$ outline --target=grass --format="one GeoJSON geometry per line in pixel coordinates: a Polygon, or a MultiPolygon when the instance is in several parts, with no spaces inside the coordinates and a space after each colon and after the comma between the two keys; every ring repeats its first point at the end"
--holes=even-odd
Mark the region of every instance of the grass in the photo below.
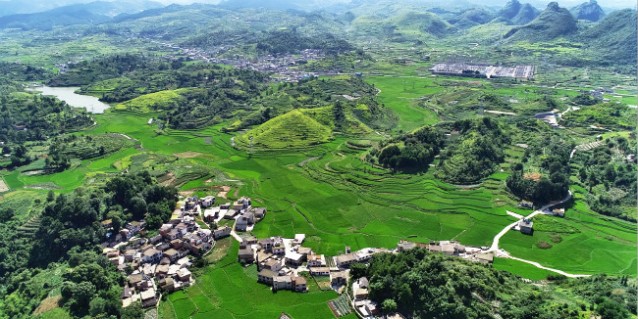
{"type": "MultiPolygon", "coordinates": [[[[495,234],[513,220],[504,213],[509,210],[521,213],[503,187],[507,173],[494,173],[477,189],[461,189],[436,179],[429,173],[415,175],[395,174],[369,165],[363,158],[372,142],[370,137],[350,137],[333,133],[329,107],[310,110],[297,110],[274,119],[244,135],[222,133],[225,123],[199,130],[168,130],[160,134],[147,124],[149,115],[126,111],[109,112],[96,116],[97,126],[82,133],[95,136],[115,132],[128,135],[140,142],[140,148],[127,147],[103,158],[84,160],[71,170],[51,175],[27,176],[17,171],[1,173],[14,194],[23,186],[53,183],[59,187],[58,192],[68,192],[80,186],[100,183],[107,177],[124,169],[149,169],[159,176],[169,171],[176,176],[176,184],[186,190],[226,185],[233,187],[228,197],[249,196],[268,207],[269,213],[253,232],[257,237],[278,236],[292,237],[297,233],[306,233],[306,246],[328,255],[340,254],[346,245],[356,249],[371,247],[393,248],[401,238],[422,242],[454,239],[471,246],[488,246],[495,234]],[[255,151],[250,154],[232,147],[231,138],[245,145],[250,134],[256,137],[254,142],[280,151],[255,151]],[[288,141],[281,138],[282,134],[295,134],[295,138],[288,141]],[[175,156],[197,151],[198,156],[175,156]]],[[[251,318],[274,317],[284,311],[294,318],[332,318],[326,302],[337,297],[333,292],[320,292],[316,286],[307,295],[282,292],[273,294],[267,287],[257,284],[252,270],[240,267],[236,262],[237,244],[229,239],[220,242],[208,259],[215,263],[198,276],[195,287],[171,295],[160,307],[161,318],[203,318],[213,316],[221,318],[251,318]]],[[[579,197],[564,219],[549,219],[539,222],[540,229],[532,237],[511,231],[501,241],[501,245],[515,256],[539,262],[544,265],[575,273],[599,273],[636,275],[636,228],[632,224],[602,217],[592,212],[579,197]],[[550,249],[538,249],[539,240],[552,244],[550,249]]],[[[381,91],[380,100],[398,115],[397,130],[410,130],[439,120],[435,113],[420,106],[416,98],[441,91],[440,78],[369,77],[381,91]]],[[[534,279],[543,276],[542,272],[525,265],[497,260],[495,267],[534,279]]],[[[502,89],[505,96],[516,96],[520,91],[502,89]]],[[[510,156],[520,156],[520,151],[510,151],[510,156]]],[[[47,191],[32,191],[42,195],[47,191]]]]}
{"type": "Polygon", "coordinates": [[[392,110],[400,118],[396,130],[407,132],[428,124],[433,124],[437,122],[437,117],[435,113],[418,105],[417,100],[426,95],[439,92],[441,88],[435,85],[433,78],[409,77],[371,76],[366,79],[380,90],[379,98],[381,103],[392,110]]]}
{"type": "MultiPolygon", "coordinates": [[[[263,124],[249,131],[237,139],[238,143],[247,146],[251,144],[250,138],[252,138],[252,144],[260,148],[273,149],[298,148],[328,142],[332,136],[332,130],[330,126],[326,125],[326,121],[321,119],[326,116],[314,117],[310,114],[312,110],[294,110],[270,120],[263,124]]],[[[319,112],[312,112],[316,114],[319,112]]]]}
{"type": "Polygon", "coordinates": [[[272,292],[269,287],[257,283],[254,266],[247,268],[240,267],[237,261],[238,242],[232,241],[230,253],[215,265],[208,268],[203,275],[198,277],[195,285],[184,290],[169,295],[167,299],[160,307],[160,314],[162,318],[209,318],[213,316],[217,318],[275,318],[284,311],[294,319],[307,318],[332,318],[331,312],[326,303],[338,295],[333,292],[321,292],[311,281],[309,293],[297,293],[286,291],[272,292]]]}
{"type": "Polygon", "coordinates": [[[515,260],[511,259],[503,258],[495,258],[493,265],[494,269],[506,271],[522,277],[533,280],[545,280],[548,275],[554,274],[553,272],[538,268],[532,265],[515,260]]]}
{"type": "Polygon", "coordinates": [[[155,110],[167,108],[175,104],[185,101],[184,97],[180,94],[189,89],[179,89],[177,90],[167,90],[143,95],[133,99],[116,105],[115,110],[126,110],[147,113],[155,110]]]}

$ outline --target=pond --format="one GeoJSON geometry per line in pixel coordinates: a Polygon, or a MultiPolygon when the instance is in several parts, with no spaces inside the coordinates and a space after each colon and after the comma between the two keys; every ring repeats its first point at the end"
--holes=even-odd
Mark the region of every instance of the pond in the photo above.
{"type": "Polygon", "coordinates": [[[75,93],[80,87],[56,87],[40,86],[32,89],[34,91],[41,92],[43,95],[54,96],[70,105],[70,106],[80,108],[86,108],[87,111],[91,113],[104,113],[104,111],[110,107],[109,105],[100,101],[97,97],[82,95],[75,93]]]}

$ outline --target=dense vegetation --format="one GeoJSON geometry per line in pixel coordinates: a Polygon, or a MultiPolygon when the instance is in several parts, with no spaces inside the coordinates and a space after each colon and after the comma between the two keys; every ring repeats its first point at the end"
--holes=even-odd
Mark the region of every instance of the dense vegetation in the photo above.
{"type": "Polygon", "coordinates": [[[379,148],[374,150],[371,155],[376,157],[379,164],[385,167],[400,171],[426,171],[436,155],[439,153],[444,142],[443,135],[437,127],[428,126],[411,133],[392,140],[387,143],[383,143],[379,148]]]}
{"type": "Polygon", "coordinates": [[[440,155],[440,160],[436,173],[437,177],[455,184],[469,184],[478,182],[494,172],[498,164],[504,160],[504,147],[509,144],[509,139],[498,121],[488,117],[471,120],[462,120],[449,124],[451,135],[445,149],[440,155]]]}
{"type": "Polygon", "coordinates": [[[87,127],[93,123],[91,117],[83,111],[73,108],[62,102],[52,97],[35,94],[18,93],[14,92],[0,97],[0,141],[15,143],[23,143],[27,141],[40,141],[52,136],[67,132],[72,132],[87,127]]]}
{"type": "Polygon", "coordinates": [[[555,295],[548,290],[524,283],[511,274],[494,270],[487,266],[451,257],[428,253],[424,250],[417,249],[399,254],[386,254],[375,256],[367,269],[357,269],[356,274],[367,276],[370,282],[370,297],[379,304],[384,312],[391,313],[397,311],[410,317],[427,318],[489,318],[497,314],[505,318],[580,318],[591,310],[605,318],[627,318],[631,312],[636,313],[636,296],[631,292],[635,287],[635,282],[630,283],[626,278],[593,277],[589,279],[577,280],[568,280],[557,277],[558,281],[550,286],[570,287],[582,302],[581,305],[566,301],[564,295],[555,295]],[[499,307],[492,306],[499,303],[499,307]]]}
{"type": "Polygon", "coordinates": [[[570,181],[570,164],[569,166],[570,154],[574,145],[566,142],[559,137],[553,136],[548,140],[541,138],[530,143],[525,151],[520,163],[516,163],[512,168],[512,173],[507,179],[507,186],[512,193],[523,199],[530,200],[537,204],[542,204],[556,200],[560,200],[566,197],[568,193],[570,181]]]}
{"type": "Polygon", "coordinates": [[[306,36],[294,31],[273,31],[268,33],[263,39],[259,39],[255,47],[259,53],[266,54],[279,55],[297,53],[301,51],[309,49],[318,50],[326,54],[331,55],[354,50],[354,48],[350,43],[331,34],[322,34],[310,36],[306,36]]]}
{"type": "MultiPolygon", "coordinates": [[[[0,271],[0,277],[6,289],[1,292],[3,299],[7,300],[0,309],[0,317],[13,318],[28,318],[32,311],[52,289],[59,289],[61,296],[59,303],[64,306],[76,317],[88,315],[92,317],[113,316],[124,318],[140,318],[139,308],[134,307],[125,311],[121,309],[121,289],[124,279],[120,273],[101,253],[98,244],[105,240],[106,231],[99,222],[111,218],[115,232],[128,221],[146,219],[149,224],[156,226],[169,219],[176,200],[176,190],[158,185],[147,172],[133,175],[124,175],[113,178],[103,187],[96,189],[78,189],[73,193],[56,196],[50,191],[40,217],[36,232],[30,241],[3,241],[0,247],[0,256],[13,256],[2,260],[0,271]],[[57,282],[53,283],[29,278],[61,267],[70,267],[57,282]],[[12,254],[16,249],[23,254],[12,254]]],[[[13,229],[7,236],[18,236],[13,229]]]]}
{"type": "Polygon", "coordinates": [[[581,183],[587,188],[590,193],[587,197],[587,201],[594,211],[604,214],[634,221],[636,220],[636,169],[635,160],[631,157],[635,149],[625,137],[619,137],[604,141],[603,145],[588,152],[576,153],[574,160],[580,166],[577,176],[581,183]]]}
{"type": "MultiPolygon", "coordinates": [[[[237,1],[241,8],[200,4],[171,6],[117,17],[95,26],[91,15],[45,20],[32,16],[25,20],[25,30],[55,23],[53,31],[0,30],[0,62],[0,91],[7,103],[4,118],[12,118],[1,153],[0,194],[0,318],[142,318],[140,307],[119,309],[119,288],[123,279],[101,256],[97,244],[107,234],[98,221],[111,219],[116,230],[130,220],[144,218],[153,229],[169,218],[176,191],[156,184],[172,185],[202,197],[223,189],[229,201],[248,195],[274,213],[252,230],[256,237],[307,235],[305,245],[328,256],[343,252],[343,247],[395,247],[399,237],[421,242],[452,239],[471,246],[490,245],[495,234],[512,221],[505,211],[525,214],[517,205],[519,198],[533,199],[537,204],[563,196],[569,188],[575,196],[564,218],[536,216],[533,236],[508,231],[501,240],[501,248],[515,256],[574,274],[613,273],[584,280],[565,280],[543,269],[512,259],[497,258],[494,267],[534,280],[550,279],[529,285],[507,273],[455,259],[415,252],[413,257],[384,256],[370,268],[355,266],[352,274],[371,277],[373,296],[387,313],[399,309],[404,315],[425,318],[500,318],[629,318],[634,312],[636,226],[628,221],[635,217],[635,163],[630,156],[635,147],[635,110],[635,89],[627,84],[635,82],[635,9],[612,12],[602,22],[575,22],[552,4],[540,18],[535,7],[513,0],[501,11],[493,7],[467,7],[457,2],[438,2],[434,8],[417,1],[327,1],[237,1]],[[48,111],[58,101],[37,102],[41,111],[31,113],[32,94],[20,91],[30,82],[82,86],[80,91],[113,104],[111,110],[90,117],[61,105],[61,112],[48,111]],[[530,64],[538,68],[534,81],[431,76],[429,69],[437,62],[468,61],[501,65],[530,64]],[[554,110],[563,114],[556,129],[534,117],[535,113],[554,110]],[[271,72],[261,73],[197,61],[202,56],[271,72]],[[21,124],[34,121],[42,130],[19,130],[21,124]],[[317,50],[308,61],[298,59],[301,50],[317,50]],[[568,161],[569,152],[577,145],[585,145],[568,161]],[[326,9],[307,13],[300,9],[319,7],[326,9]],[[601,87],[605,93],[589,93],[601,87]]],[[[213,251],[204,257],[210,264],[195,270],[196,286],[166,295],[159,307],[158,318],[217,317],[221,318],[278,317],[283,311],[293,318],[333,316],[325,302],[338,296],[324,289],[326,282],[310,280],[308,294],[274,293],[256,283],[255,267],[237,267],[238,244],[230,238],[218,241],[213,251]]]]}

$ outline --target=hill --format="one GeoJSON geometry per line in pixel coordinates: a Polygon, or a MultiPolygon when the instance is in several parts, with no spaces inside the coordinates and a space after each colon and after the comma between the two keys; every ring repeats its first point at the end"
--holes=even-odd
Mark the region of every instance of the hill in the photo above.
{"type": "Polygon", "coordinates": [[[590,49],[594,50],[600,57],[597,62],[607,65],[630,64],[635,66],[637,57],[636,22],[636,11],[631,9],[626,9],[611,13],[598,23],[591,28],[582,32],[579,36],[580,40],[589,44],[590,49]]]}
{"type": "Polygon", "coordinates": [[[604,18],[605,14],[603,10],[598,4],[596,0],[590,0],[589,2],[585,2],[571,9],[570,11],[576,19],[581,20],[586,20],[590,21],[595,22],[599,21],[604,18]]]}
{"type": "Polygon", "coordinates": [[[388,20],[391,25],[396,27],[400,31],[408,32],[413,31],[426,33],[438,37],[443,37],[454,31],[454,27],[437,15],[429,12],[424,13],[415,11],[406,11],[388,20]]]}
{"type": "Polygon", "coordinates": [[[246,146],[251,144],[250,140],[252,137],[252,144],[260,148],[277,149],[292,148],[308,146],[328,142],[332,136],[332,131],[330,127],[318,121],[307,113],[310,110],[297,109],[276,117],[253,129],[238,138],[237,142],[246,146]]]}
{"type": "Polygon", "coordinates": [[[528,3],[522,4],[517,0],[512,0],[507,2],[503,9],[501,9],[497,15],[497,21],[505,22],[516,25],[523,25],[528,23],[532,21],[539,15],[539,11],[528,3]]]}
{"type": "Polygon", "coordinates": [[[339,101],[335,105],[309,109],[296,109],[274,118],[254,128],[237,138],[237,143],[243,146],[250,146],[252,136],[252,144],[258,148],[271,149],[280,149],[301,148],[327,142],[331,140],[334,132],[339,131],[349,134],[359,134],[372,132],[367,126],[353,116],[351,111],[339,101]]]}
{"type": "Polygon", "coordinates": [[[570,35],[577,31],[577,26],[576,21],[568,10],[559,6],[557,2],[551,2],[541,14],[529,24],[519,27],[513,28],[503,37],[510,40],[519,41],[523,40],[532,41],[548,41],[560,37],[570,35]]]}
{"type": "Polygon", "coordinates": [[[397,312],[419,318],[507,318],[512,319],[535,318],[576,318],[589,317],[595,305],[597,314],[603,314],[600,318],[630,318],[633,304],[630,295],[631,288],[620,278],[597,276],[580,280],[568,280],[555,275],[541,288],[535,285],[524,283],[516,276],[459,258],[449,257],[428,253],[420,248],[397,254],[379,254],[367,265],[353,267],[352,272],[354,277],[369,277],[369,297],[381,306],[382,313],[387,314],[397,312]],[[570,293],[562,293],[568,289],[570,293]]]}
{"type": "Polygon", "coordinates": [[[97,24],[110,21],[112,17],[125,13],[133,13],[152,8],[161,7],[159,3],[148,1],[123,1],[113,2],[97,1],[86,4],[78,4],[65,6],[46,11],[34,13],[9,15],[0,18],[0,28],[18,28],[26,30],[36,29],[39,30],[49,30],[54,27],[65,26],[91,24],[97,24]]]}
{"type": "Polygon", "coordinates": [[[451,24],[460,29],[465,29],[484,24],[489,22],[494,18],[493,13],[481,8],[472,8],[461,12],[456,16],[452,18],[447,20],[451,24]]]}

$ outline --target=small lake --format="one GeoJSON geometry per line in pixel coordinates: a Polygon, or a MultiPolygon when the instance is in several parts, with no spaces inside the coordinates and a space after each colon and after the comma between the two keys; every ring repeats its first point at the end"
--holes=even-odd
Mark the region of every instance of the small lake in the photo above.
{"type": "Polygon", "coordinates": [[[102,102],[96,97],[78,94],[74,92],[79,90],[79,87],[56,87],[41,86],[32,88],[33,91],[41,92],[43,95],[54,96],[70,105],[70,106],[78,108],[86,108],[87,111],[91,113],[104,113],[104,111],[110,107],[108,104],[102,102]]]}

